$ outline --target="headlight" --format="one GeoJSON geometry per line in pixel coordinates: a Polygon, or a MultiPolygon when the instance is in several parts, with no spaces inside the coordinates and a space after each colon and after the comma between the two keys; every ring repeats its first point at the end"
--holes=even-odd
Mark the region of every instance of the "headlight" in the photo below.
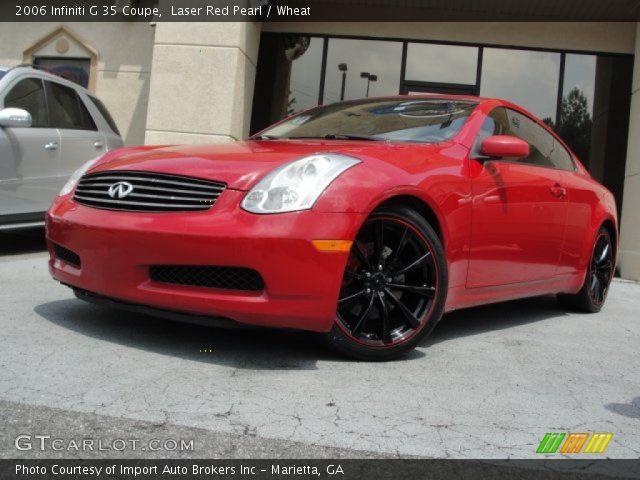
{"type": "Polygon", "coordinates": [[[244,198],[241,205],[247,211],[258,214],[279,213],[310,209],[329,184],[347,169],[362,162],[355,158],[343,155],[327,153],[308,156],[283,165],[270,172],[253,187],[244,198]]]}
{"type": "Polygon", "coordinates": [[[94,165],[96,161],[102,157],[97,157],[85,163],[73,173],[69,179],[60,191],[59,196],[63,196],[69,194],[74,188],[82,176],[94,165]]]}

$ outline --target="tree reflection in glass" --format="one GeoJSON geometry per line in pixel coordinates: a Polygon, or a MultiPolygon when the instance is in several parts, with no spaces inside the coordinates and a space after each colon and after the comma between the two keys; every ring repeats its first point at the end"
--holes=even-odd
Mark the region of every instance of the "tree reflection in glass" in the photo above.
{"type": "Polygon", "coordinates": [[[592,118],[586,95],[578,87],[574,87],[567,95],[563,97],[561,104],[560,113],[559,124],[556,126],[551,118],[547,117],[542,120],[556,130],[561,137],[571,148],[581,160],[588,160],[591,141],[592,118]]]}

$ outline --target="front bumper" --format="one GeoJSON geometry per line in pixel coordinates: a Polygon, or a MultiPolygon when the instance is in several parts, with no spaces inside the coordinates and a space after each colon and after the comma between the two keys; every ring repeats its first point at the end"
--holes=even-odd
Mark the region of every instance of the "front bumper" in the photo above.
{"type": "Polygon", "coordinates": [[[50,253],[49,268],[54,278],[67,285],[111,299],[196,315],[227,318],[245,324],[326,332],[330,330],[335,320],[336,305],[348,252],[319,252],[310,241],[316,239],[353,239],[366,215],[358,213],[324,213],[309,211],[272,215],[253,215],[238,208],[243,192],[227,189],[210,210],[198,212],[166,213],[148,213],[101,210],[77,204],[68,196],[56,199],[46,216],[47,238],[50,253]],[[228,290],[163,283],[152,281],[149,274],[150,265],[207,265],[245,267],[257,270],[264,280],[265,289],[258,292],[228,290]],[[81,261],[81,268],[55,257],[54,243],[79,254],[81,261]]]}

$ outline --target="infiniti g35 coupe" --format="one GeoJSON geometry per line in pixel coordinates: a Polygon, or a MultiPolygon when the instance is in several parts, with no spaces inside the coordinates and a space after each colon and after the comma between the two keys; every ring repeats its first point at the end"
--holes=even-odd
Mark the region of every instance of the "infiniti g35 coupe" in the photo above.
{"type": "Polygon", "coordinates": [[[242,142],[211,146],[148,146],[116,150],[84,165],[69,180],[49,210],[46,218],[51,274],[82,299],[171,318],[212,324],[228,323],[298,329],[324,333],[331,347],[354,358],[377,360],[392,359],[406,353],[434,328],[444,312],[480,304],[554,293],[562,306],[592,313],[602,309],[615,267],[618,234],[615,202],[612,194],[591,177],[573,153],[547,126],[521,108],[506,101],[473,97],[424,95],[357,100],[319,107],[297,114],[242,142]]]}

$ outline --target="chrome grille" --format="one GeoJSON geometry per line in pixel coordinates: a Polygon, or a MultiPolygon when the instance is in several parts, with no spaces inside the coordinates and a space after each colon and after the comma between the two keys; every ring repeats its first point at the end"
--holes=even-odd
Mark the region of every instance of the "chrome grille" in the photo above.
{"type": "Polygon", "coordinates": [[[212,206],[226,187],[224,183],[178,175],[136,171],[105,171],[84,175],[79,182],[74,194],[74,200],[78,203],[97,208],[113,210],[156,212],[170,212],[207,210],[212,206]],[[116,185],[120,182],[124,182],[126,187],[119,190],[116,185]]]}

